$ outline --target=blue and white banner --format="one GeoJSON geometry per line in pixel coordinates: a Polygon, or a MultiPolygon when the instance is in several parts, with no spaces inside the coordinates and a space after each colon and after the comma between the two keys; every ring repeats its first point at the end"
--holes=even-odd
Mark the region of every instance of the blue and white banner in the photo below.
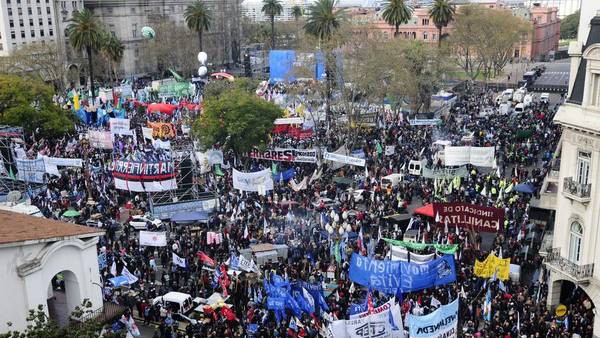
{"type": "Polygon", "coordinates": [[[267,308],[271,310],[284,310],[286,302],[286,298],[282,297],[276,297],[268,296],[267,299],[267,308]]]}
{"type": "Polygon", "coordinates": [[[424,263],[418,263],[403,261],[377,260],[362,256],[355,253],[351,257],[349,274],[350,280],[364,286],[389,294],[395,294],[399,290],[402,292],[411,292],[435,286],[444,285],[455,281],[456,277],[454,259],[453,255],[446,255],[424,263]]]}
{"type": "Polygon", "coordinates": [[[271,170],[267,169],[260,171],[247,173],[238,171],[235,169],[233,169],[233,188],[243,191],[256,192],[265,192],[273,189],[273,180],[271,170]]]}
{"type": "Polygon", "coordinates": [[[459,298],[449,304],[442,306],[430,314],[422,316],[416,316],[409,313],[407,316],[407,321],[411,338],[432,338],[445,337],[449,338],[458,336],[457,327],[458,322],[459,298]]]}

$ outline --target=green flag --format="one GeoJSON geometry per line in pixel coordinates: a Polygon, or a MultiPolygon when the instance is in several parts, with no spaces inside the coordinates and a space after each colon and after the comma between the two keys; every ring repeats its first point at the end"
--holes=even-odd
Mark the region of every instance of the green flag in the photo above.
{"type": "Polygon", "coordinates": [[[378,155],[381,155],[383,153],[383,149],[380,143],[378,142],[377,141],[376,147],[378,155]]]}
{"type": "Polygon", "coordinates": [[[334,253],[335,259],[338,264],[341,263],[341,255],[339,245],[339,241],[337,241],[334,247],[334,253]]]}
{"type": "Polygon", "coordinates": [[[278,171],[277,164],[278,163],[273,162],[272,163],[272,174],[275,175],[277,174],[277,169],[278,171]]]}
{"type": "Polygon", "coordinates": [[[214,171],[215,175],[220,176],[224,176],[224,173],[222,172],[220,164],[215,164],[214,167],[214,171]]]}

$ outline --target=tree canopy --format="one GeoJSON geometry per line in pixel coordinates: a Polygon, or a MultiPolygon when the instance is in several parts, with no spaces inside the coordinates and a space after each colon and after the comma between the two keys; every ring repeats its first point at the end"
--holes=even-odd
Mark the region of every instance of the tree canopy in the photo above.
{"type": "Polygon", "coordinates": [[[407,4],[404,0],[388,0],[383,4],[384,8],[382,15],[382,18],[390,25],[395,27],[394,37],[399,34],[399,26],[407,22],[411,19],[413,11],[412,7],[407,4]]]}
{"type": "Polygon", "coordinates": [[[211,147],[218,142],[227,149],[231,149],[237,154],[244,154],[253,148],[266,145],[275,119],[283,115],[282,109],[270,102],[264,100],[255,95],[239,88],[235,88],[223,95],[205,99],[203,114],[195,123],[193,127],[194,134],[198,137],[202,145],[207,148],[211,147]]]}
{"type": "Polygon", "coordinates": [[[24,78],[14,75],[0,75],[0,124],[5,124],[13,126],[23,127],[25,131],[32,132],[39,128],[39,133],[45,136],[59,136],[68,132],[74,131],[74,125],[75,117],[72,112],[65,110],[58,106],[52,101],[54,92],[52,87],[45,84],[40,80],[24,78]]]}
{"type": "Polygon", "coordinates": [[[580,18],[580,12],[579,10],[561,20],[560,25],[560,39],[568,40],[571,39],[576,39],[577,35],[580,18]]]}
{"type": "Polygon", "coordinates": [[[206,4],[202,1],[197,0],[192,4],[187,7],[184,13],[185,20],[188,28],[198,33],[199,43],[199,47],[202,52],[203,48],[203,32],[209,30],[212,22],[212,13],[206,4]]]}

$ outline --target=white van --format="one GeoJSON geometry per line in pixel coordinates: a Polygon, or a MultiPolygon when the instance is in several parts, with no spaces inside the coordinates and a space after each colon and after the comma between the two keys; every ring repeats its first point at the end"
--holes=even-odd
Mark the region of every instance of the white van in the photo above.
{"type": "Polygon", "coordinates": [[[409,163],[408,168],[408,172],[410,175],[419,176],[421,175],[423,165],[421,161],[413,160],[412,159],[409,163]]]}
{"type": "Polygon", "coordinates": [[[507,103],[504,103],[499,106],[499,112],[504,115],[510,114],[512,113],[512,109],[511,105],[507,103]]]}
{"type": "Polygon", "coordinates": [[[523,103],[525,108],[530,107],[533,102],[533,96],[531,94],[526,94],[523,100],[523,103]]]}
{"type": "Polygon", "coordinates": [[[547,93],[542,93],[540,96],[540,102],[543,103],[549,103],[549,95],[551,94],[547,93]]]}
{"type": "Polygon", "coordinates": [[[513,99],[514,89],[510,88],[504,90],[502,94],[505,100],[510,101],[513,99]]]}
{"type": "MultiPolygon", "coordinates": [[[[387,187],[389,185],[393,186],[392,187],[392,188],[396,187],[401,181],[402,183],[403,177],[405,175],[398,173],[394,173],[383,177],[381,182],[383,186],[387,187]]],[[[410,171],[410,167],[409,165],[409,169],[410,171]]]]}
{"type": "Polygon", "coordinates": [[[179,292],[169,292],[162,296],[157,297],[153,299],[152,304],[154,305],[158,304],[164,308],[170,308],[173,313],[180,313],[185,314],[191,312],[193,309],[195,304],[194,304],[192,296],[188,294],[179,292]]]}
{"type": "Polygon", "coordinates": [[[524,105],[523,103],[519,103],[515,106],[514,111],[516,113],[523,113],[524,111],[524,105]]]}

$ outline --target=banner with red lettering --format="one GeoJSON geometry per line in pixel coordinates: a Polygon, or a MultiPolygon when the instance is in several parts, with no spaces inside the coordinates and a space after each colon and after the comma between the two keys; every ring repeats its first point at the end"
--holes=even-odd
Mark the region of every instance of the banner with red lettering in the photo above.
{"type": "Polygon", "coordinates": [[[504,209],[491,207],[487,207],[463,203],[433,203],[434,214],[439,223],[446,224],[450,227],[473,228],[479,231],[488,232],[497,232],[503,227],[504,213],[504,209]]]}
{"type": "Polygon", "coordinates": [[[249,157],[257,159],[263,159],[275,161],[293,162],[316,163],[317,161],[317,149],[295,149],[275,148],[262,151],[255,149],[249,152],[249,157]]]}

